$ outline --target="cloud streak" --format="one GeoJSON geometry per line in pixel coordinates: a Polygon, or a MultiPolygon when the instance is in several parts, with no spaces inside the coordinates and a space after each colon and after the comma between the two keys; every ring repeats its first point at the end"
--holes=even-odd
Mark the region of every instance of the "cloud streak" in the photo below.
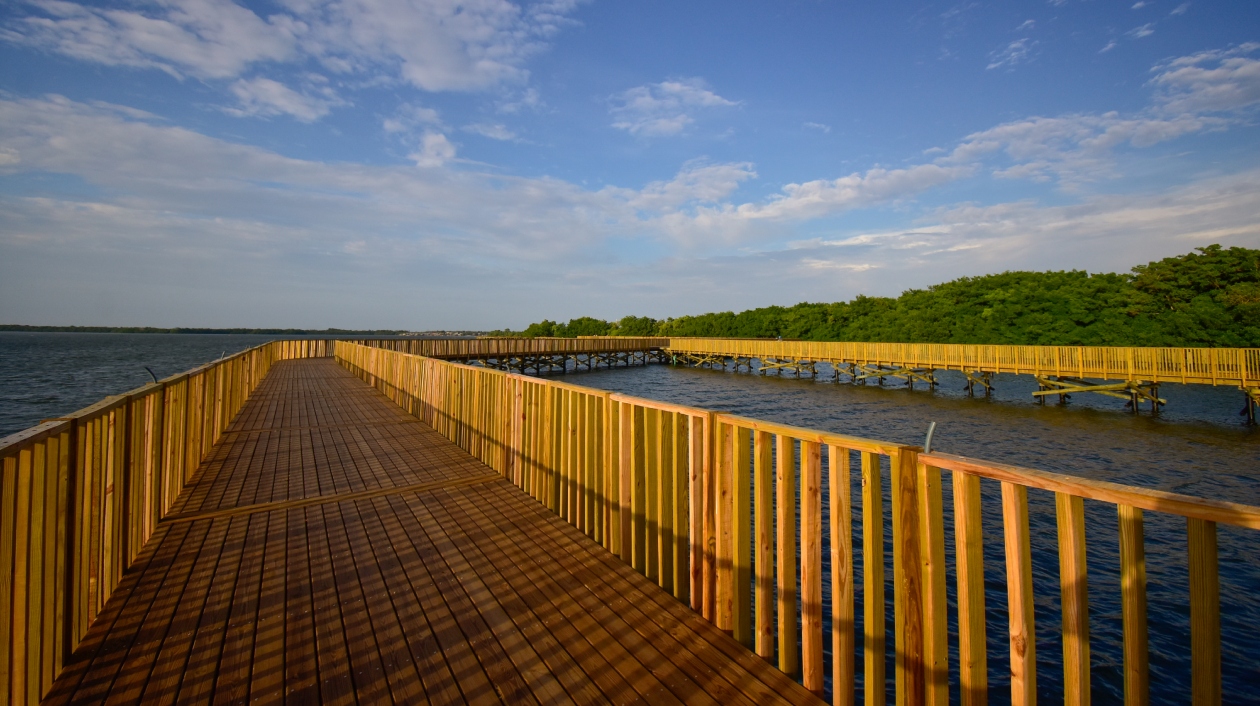
{"type": "Polygon", "coordinates": [[[611,99],[610,113],[614,119],[612,126],[638,136],[648,137],[678,135],[695,122],[694,114],[703,110],[736,106],[738,103],[719,96],[708,88],[701,78],[685,78],[640,86],[626,90],[611,99]]]}
{"type": "Polygon", "coordinates": [[[107,9],[65,0],[24,0],[29,12],[13,19],[0,32],[0,40],[103,65],[159,69],[177,77],[190,76],[205,79],[236,79],[252,68],[270,64],[299,64],[314,61],[335,74],[382,76],[428,91],[478,91],[504,84],[518,84],[528,78],[524,60],[546,48],[548,41],[568,25],[579,0],[554,0],[521,6],[505,0],[468,0],[457,3],[440,0],[281,0],[266,17],[230,0],[172,0],[107,9]]]}

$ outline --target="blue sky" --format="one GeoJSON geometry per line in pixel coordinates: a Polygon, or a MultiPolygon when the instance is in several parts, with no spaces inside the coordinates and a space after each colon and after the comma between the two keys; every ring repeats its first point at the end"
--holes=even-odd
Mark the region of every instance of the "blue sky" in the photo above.
{"type": "Polygon", "coordinates": [[[543,318],[665,316],[897,293],[958,277],[1015,269],[1115,271],[1212,243],[1260,248],[1260,8],[1255,3],[1063,0],[1031,3],[657,2],[450,0],[135,0],[119,2],[16,0],[0,6],[0,322],[133,325],[455,328],[517,327],[543,318]]]}

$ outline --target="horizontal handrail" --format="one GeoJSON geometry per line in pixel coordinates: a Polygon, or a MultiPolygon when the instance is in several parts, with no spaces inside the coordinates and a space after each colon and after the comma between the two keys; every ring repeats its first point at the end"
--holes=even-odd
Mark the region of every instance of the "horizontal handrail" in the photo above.
{"type": "Polygon", "coordinates": [[[950,344],[788,341],[764,339],[728,339],[672,337],[667,347],[670,352],[764,359],[808,360],[844,364],[879,365],[938,370],[952,370],[1151,382],[1171,382],[1252,387],[1260,384],[1260,348],[1188,348],[950,344]]]}
{"type": "Polygon", "coordinates": [[[1170,492],[1066,475],[1017,466],[977,460],[952,454],[931,453],[919,455],[919,462],[945,470],[956,471],[994,480],[1115,504],[1260,530],[1260,507],[1224,501],[1201,498],[1170,492]]]}
{"type": "Polygon", "coordinates": [[[650,337],[550,338],[528,338],[429,339],[425,338],[373,339],[357,340],[352,342],[372,347],[442,359],[467,359],[512,357],[527,355],[567,355],[638,352],[662,348],[669,344],[669,338],[650,337]]]}

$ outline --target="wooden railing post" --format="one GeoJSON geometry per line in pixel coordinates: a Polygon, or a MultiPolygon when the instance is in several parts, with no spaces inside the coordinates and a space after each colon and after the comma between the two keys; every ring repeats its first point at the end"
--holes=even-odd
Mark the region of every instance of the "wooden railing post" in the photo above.
{"type": "Polygon", "coordinates": [[[836,445],[828,445],[829,473],[829,532],[831,547],[833,690],[833,702],[835,706],[852,706],[855,698],[854,639],[854,589],[851,499],[851,463],[849,450],[836,445]]]}
{"type": "Polygon", "coordinates": [[[1026,487],[1012,483],[1002,482],[1002,492],[1008,601],[1011,672],[1011,706],[1033,706],[1036,702],[1035,639],[1029,525],[1026,487]]]}
{"type": "Polygon", "coordinates": [[[1147,706],[1149,700],[1147,609],[1143,510],[1121,503],[1117,508],[1119,521],[1120,567],[1123,629],[1123,665],[1125,706],[1147,706]]]}
{"type": "Polygon", "coordinates": [[[884,541],[882,484],[879,453],[863,452],[862,457],[862,498],[864,649],[864,693],[866,706],[882,706],[886,703],[885,670],[886,639],[884,541]]]}
{"type": "Polygon", "coordinates": [[[801,594],[802,616],[802,682],[805,687],[821,695],[824,689],[822,599],[822,501],[821,446],[817,441],[802,441],[800,450],[801,488],[801,594]]]}
{"type": "Polygon", "coordinates": [[[733,638],[751,648],[753,644],[752,623],[752,552],[751,437],[750,430],[736,426],[733,430],[732,469],[730,481],[732,513],[731,518],[732,562],[731,627],[733,638]]]}
{"type": "Polygon", "coordinates": [[[1192,702],[1197,706],[1219,706],[1222,700],[1221,671],[1220,610],[1216,523],[1190,517],[1187,521],[1189,561],[1192,674],[1192,702]]]}
{"type": "Polygon", "coordinates": [[[615,523],[619,540],[620,558],[627,563],[632,563],[634,540],[632,512],[634,487],[634,408],[630,403],[620,402],[619,410],[618,506],[615,515],[615,523]]]}
{"type": "Polygon", "coordinates": [[[983,562],[983,537],[980,486],[980,478],[970,474],[953,472],[953,492],[959,641],[961,702],[963,706],[986,706],[988,691],[984,571],[983,562]]]}
{"type": "Polygon", "coordinates": [[[924,662],[923,587],[923,573],[917,464],[916,452],[903,448],[891,453],[894,566],[894,597],[896,692],[898,706],[915,706],[924,702],[923,666],[924,662]]]}
{"type": "Polygon", "coordinates": [[[796,537],[797,517],[796,509],[797,497],[795,442],[789,437],[779,433],[775,438],[777,501],[776,543],[778,560],[776,577],[777,597],[779,669],[794,677],[800,670],[799,649],[798,606],[796,572],[797,541],[796,537]]]}
{"type": "Polygon", "coordinates": [[[1090,702],[1090,661],[1088,591],[1084,513],[1082,498],[1062,493],[1056,493],[1056,512],[1058,529],[1060,580],[1062,607],[1062,644],[1064,663],[1064,706],[1087,706],[1090,702]]]}
{"type": "Polygon", "coordinates": [[[943,502],[940,470],[924,463],[917,463],[919,491],[922,563],[923,567],[923,597],[924,655],[923,659],[924,701],[931,706],[948,706],[948,639],[943,502]]]}
{"type": "MultiPolygon", "coordinates": [[[[773,460],[772,436],[769,432],[757,431],[754,435],[754,449],[753,456],[755,535],[755,642],[754,651],[761,657],[768,660],[773,658],[775,650],[775,603],[773,599],[775,579],[774,540],[772,536],[773,488],[773,460]]],[[[780,637],[784,633],[780,619],[780,637]]],[[[779,527],[781,533],[784,527],[780,520],[779,527]]]]}

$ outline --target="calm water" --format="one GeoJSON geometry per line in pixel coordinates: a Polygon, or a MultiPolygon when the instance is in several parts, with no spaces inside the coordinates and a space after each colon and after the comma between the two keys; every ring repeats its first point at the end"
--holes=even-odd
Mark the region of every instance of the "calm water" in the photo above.
{"type": "MultiPolygon", "coordinates": [[[[1169,404],[1159,415],[1128,413],[1120,400],[1079,394],[1067,405],[1035,405],[1028,394],[1037,387],[1032,377],[997,376],[993,399],[965,397],[961,375],[943,373],[937,390],[865,386],[654,365],[566,375],[569,382],[830,431],[920,445],[929,421],[938,422],[933,446],[940,451],[1260,506],[1260,430],[1243,425],[1238,389],[1167,385],[1160,390],[1169,404]]],[[[59,334],[0,333],[0,437],[148,382],[147,364],[160,378],[275,338],[249,335],[59,334]]],[[[1180,704],[1190,702],[1188,595],[1184,520],[1151,512],[1146,515],[1152,703],[1180,704]]],[[[1254,656],[1254,629],[1260,625],[1260,532],[1219,527],[1225,703],[1260,704],[1260,660],[1254,656]]],[[[1087,502],[1093,696],[1097,704],[1121,703],[1120,616],[1116,524],[1113,506],[1087,502]]],[[[1050,703],[1061,701],[1061,660],[1057,549],[1052,495],[1030,490],[1036,608],[1039,697],[1050,703]]],[[[1000,507],[996,484],[984,483],[987,603],[989,619],[991,703],[1006,703],[1006,600],[1000,507]]],[[[953,575],[953,535],[947,535],[947,558],[953,575]]],[[[854,518],[860,518],[860,493],[854,489],[854,518]]],[[[861,605],[861,557],[855,561],[861,605]]],[[[891,628],[891,568],[889,564],[888,613],[891,628]]],[[[951,631],[956,629],[951,590],[951,631]]]]}
{"type": "Polygon", "coordinates": [[[276,338],[262,335],[129,334],[52,333],[0,332],[0,437],[36,424],[42,419],[61,416],[89,405],[108,395],[118,394],[141,386],[152,381],[143,366],[149,366],[159,379],[190,369],[225,354],[229,355],[276,338]]]}

